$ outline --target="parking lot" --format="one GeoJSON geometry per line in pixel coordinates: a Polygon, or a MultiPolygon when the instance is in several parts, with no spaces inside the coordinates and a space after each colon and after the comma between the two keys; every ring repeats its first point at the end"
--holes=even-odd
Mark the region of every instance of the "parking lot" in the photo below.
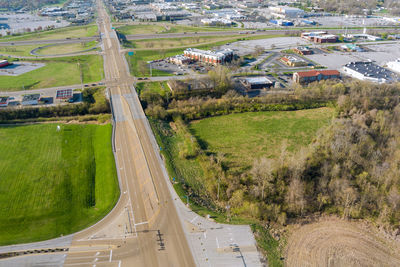
{"type": "Polygon", "coordinates": [[[383,43],[379,44],[367,45],[368,51],[362,52],[347,52],[333,51],[330,53],[322,53],[305,56],[321,65],[325,66],[330,69],[335,69],[339,70],[346,64],[353,61],[365,61],[370,60],[375,61],[378,65],[383,66],[388,62],[400,58],[400,45],[397,41],[396,43],[383,43]]]}
{"type": "Polygon", "coordinates": [[[35,70],[45,66],[45,64],[43,63],[22,62],[21,62],[16,61],[12,64],[5,67],[0,68],[0,76],[16,76],[35,70]]]}
{"type": "Polygon", "coordinates": [[[241,41],[221,46],[222,49],[229,48],[233,50],[240,56],[246,55],[254,53],[254,52],[257,47],[261,47],[267,50],[271,49],[275,50],[279,50],[291,48],[302,45],[309,45],[310,43],[306,40],[299,37],[277,37],[279,38],[274,38],[254,40],[241,41]]]}

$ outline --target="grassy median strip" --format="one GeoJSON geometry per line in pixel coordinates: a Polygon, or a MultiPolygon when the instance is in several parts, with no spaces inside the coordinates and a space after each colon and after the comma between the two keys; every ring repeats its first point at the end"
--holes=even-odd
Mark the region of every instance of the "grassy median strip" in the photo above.
{"type": "Polygon", "coordinates": [[[61,125],[61,130],[57,131],[57,124],[34,124],[36,125],[0,127],[0,197],[0,245],[37,241],[56,237],[74,232],[84,228],[94,223],[107,214],[115,204],[119,195],[118,184],[113,154],[111,148],[111,125],[95,125],[69,124],[61,125]]]}

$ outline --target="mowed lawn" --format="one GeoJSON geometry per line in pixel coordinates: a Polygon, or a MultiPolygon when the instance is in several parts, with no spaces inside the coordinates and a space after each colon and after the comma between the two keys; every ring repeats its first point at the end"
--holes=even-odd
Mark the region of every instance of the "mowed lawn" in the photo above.
{"type": "Polygon", "coordinates": [[[61,125],[61,131],[56,130],[57,124],[37,124],[36,125],[5,127],[0,128],[0,245],[37,241],[57,237],[78,231],[94,223],[103,217],[112,209],[119,197],[119,190],[114,159],[111,146],[111,125],[81,125],[75,124],[61,125]]]}
{"type": "Polygon", "coordinates": [[[94,36],[98,34],[98,27],[94,23],[89,25],[81,26],[74,26],[58,28],[53,30],[37,32],[28,33],[16,36],[5,36],[0,38],[0,42],[18,41],[37,40],[52,40],[72,38],[79,38],[90,37],[94,36]]]}
{"type": "Polygon", "coordinates": [[[274,112],[253,112],[214,117],[192,122],[189,127],[196,137],[205,145],[207,150],[214,153],[221,152],[225,155],[231,168],[241,168],[250,166],[255,159],[262,157],[276,158],[280,156],[282,143],[286,141],[288,152],[294,152],[309,144],[315,136],[318,130],[329,123],[333,115],[333,109],[327,108],[305,110],[274,112]]]}
{"type": "MultiPolygon", "coordinates": [[[[104,77],[103,70],[103,60],[101,56],[95,55],[86,55],[82,56],[53,58],[35,60],[35,62],[43,63],[47,64],[45,66],[29,72],[16,76],[0,76],[0,91],[10,91],[26,89],[32,89],[53,87],[60,86],[79,84],[81,83],[81,74],[82,72],[83,83],[87,83],[100,81],[104,77]]],[[[32,60],[27,60],[28,62],[32,62],[32,60]]]]}

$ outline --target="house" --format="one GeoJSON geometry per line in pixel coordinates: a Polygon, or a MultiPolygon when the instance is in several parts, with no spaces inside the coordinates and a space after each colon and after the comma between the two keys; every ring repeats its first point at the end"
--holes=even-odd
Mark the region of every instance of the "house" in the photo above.
{"type": "Polygon", "coordinates": [[[248,89],[246,90],[260,89],[269,88],[273,86],[274,86],[274,82],[273,82],[266,77],[249,77],[247,78],[241,80],[241,81],[243,85],[248,89]]]}
{"type": "Polygon", "coordinates": [[[379,66],[372,62],[368,61],[364,62],[365,61],[360,61],[356,62],[351,62],[347,64],[343,67],[343,71],[350,76],[355,78],[361,80],[369,81],[379,83],[385,83],[398,81],[397,75],[393,72],[389,70],[379,66]]]}
{"type": "Polygon", "coordinates": [[[312,82],[330,79],[339,79],[340,75],[339,71],[335,70],[310,70],[312,71],[296,72],[293,75],[293,81],[297,83],[304,84],[310,83],[312,82]]]}
{"type": "Polygon", "coordinates": [[[298,57],[289,56],[285,56],[281,58],[281,61],[287,65],[293,67],[307,66],[308,64],[307,62],[302,59],[296,58],[298,57]]]}

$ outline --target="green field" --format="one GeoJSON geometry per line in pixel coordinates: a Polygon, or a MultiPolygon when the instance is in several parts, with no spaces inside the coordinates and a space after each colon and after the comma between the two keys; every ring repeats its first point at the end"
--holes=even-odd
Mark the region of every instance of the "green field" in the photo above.
{"type": "Polygon", "coordinates": [[[44,47],[46,46],[40,46],[44,48],[37,50],[37,54],[42,55],[60,55],[72,53],[75,53],[95,48],[98,44],[96,41],[87,42],[77,43],[67,44],[55,45],[44,47]]]}
{"type": "MultiPolygon", "coordinates": [[[[34,49],[36,48],[40,45],[22,45],[20,46],[0,46],[0,54],[15,56],[22,56],[31,57],[33,56],[29,53],[34,49]]],[[[44,46],[46,45],[41,45],[44,46]]]]}
{"type": "Polygon", "coordinates": [[[217,27],[197,27],[193,26],[179,25],[168,23],[156,23],[154,24],[145,24],[127,25],[118,27],[117,30],[121,33],[125,35],[144,34],[165,34],[172,33],[195,32],[202,32],[217,31],[221,31],[238,30],[237,28],[225,27],[227,28],[217,27]]]}
{"type": "Polygon", "coordinates": [[[98,29],[96,24],[90,24],[92,25],[80,26],[74,26],[55,29],[53,30],[37,32],[28,33],[16,36],[5,36],[0,38],[0,42],[18,41],[37,40],[51,40],[71,38],[77,38],[90,37],[94,36],[98,34],[98,29]]]}
{"type": "MultiPolygon", "coordinates": [[[[87,83],[100,81],[104,77],[103,72],[103,60],[101,56],[93,55],[84,55],[86,56],[51,58],[36,60],[36,62],[45,63],[46,66],[18,76],[0,76],[0,91],[10,91],[15,90],[43,88],[79,84],[81,83],[81,72],[83,77],[83,83],[87,83]]],[[[27,60],[31,62],[33,60],[27,60]]]]}
{"type": "Polygon", "coordinates": [[[69,124],[61,125],[61,131],[56,132],[56,124],[34,124],[36,125],[0,127],[0,144],[2,148],[0,154],[0,245],[37,241],[56,237],[74,232],[89,226],[103,217],[112,209],[119,197],[119,190],[114,159],[111,147],[111,125],[85,125],[69,124]]]}
{"type": "Polygon", "coordinates": [[[144,93],[147,92],[155,93],[161,95],[163,98],[169,91],[170,93],[170,90],[167,84],[167,82],[139,82],[141,83],[137,83],[135,87],[136,89],[139,94],[139,96],[144,93]]]}
{"type": "Polygon", "coordinates": [[[333,115],[333,110],[329,108],[314,109],[293,111],[265,112],[261,112],[234,114],[224,116],[214,117],[192,122],[189,127],[193,133],[205,147],[207,151],[214,153],[224,153],[230,168],[244,168],[250,166],[255,159],[262,157],[276,158],[279,157],[282,143],[287,141],[287,147],[290,152],[298,151],[302,147],[308,145],[316,134],[319,129],[329,123],[333,115]]]}

